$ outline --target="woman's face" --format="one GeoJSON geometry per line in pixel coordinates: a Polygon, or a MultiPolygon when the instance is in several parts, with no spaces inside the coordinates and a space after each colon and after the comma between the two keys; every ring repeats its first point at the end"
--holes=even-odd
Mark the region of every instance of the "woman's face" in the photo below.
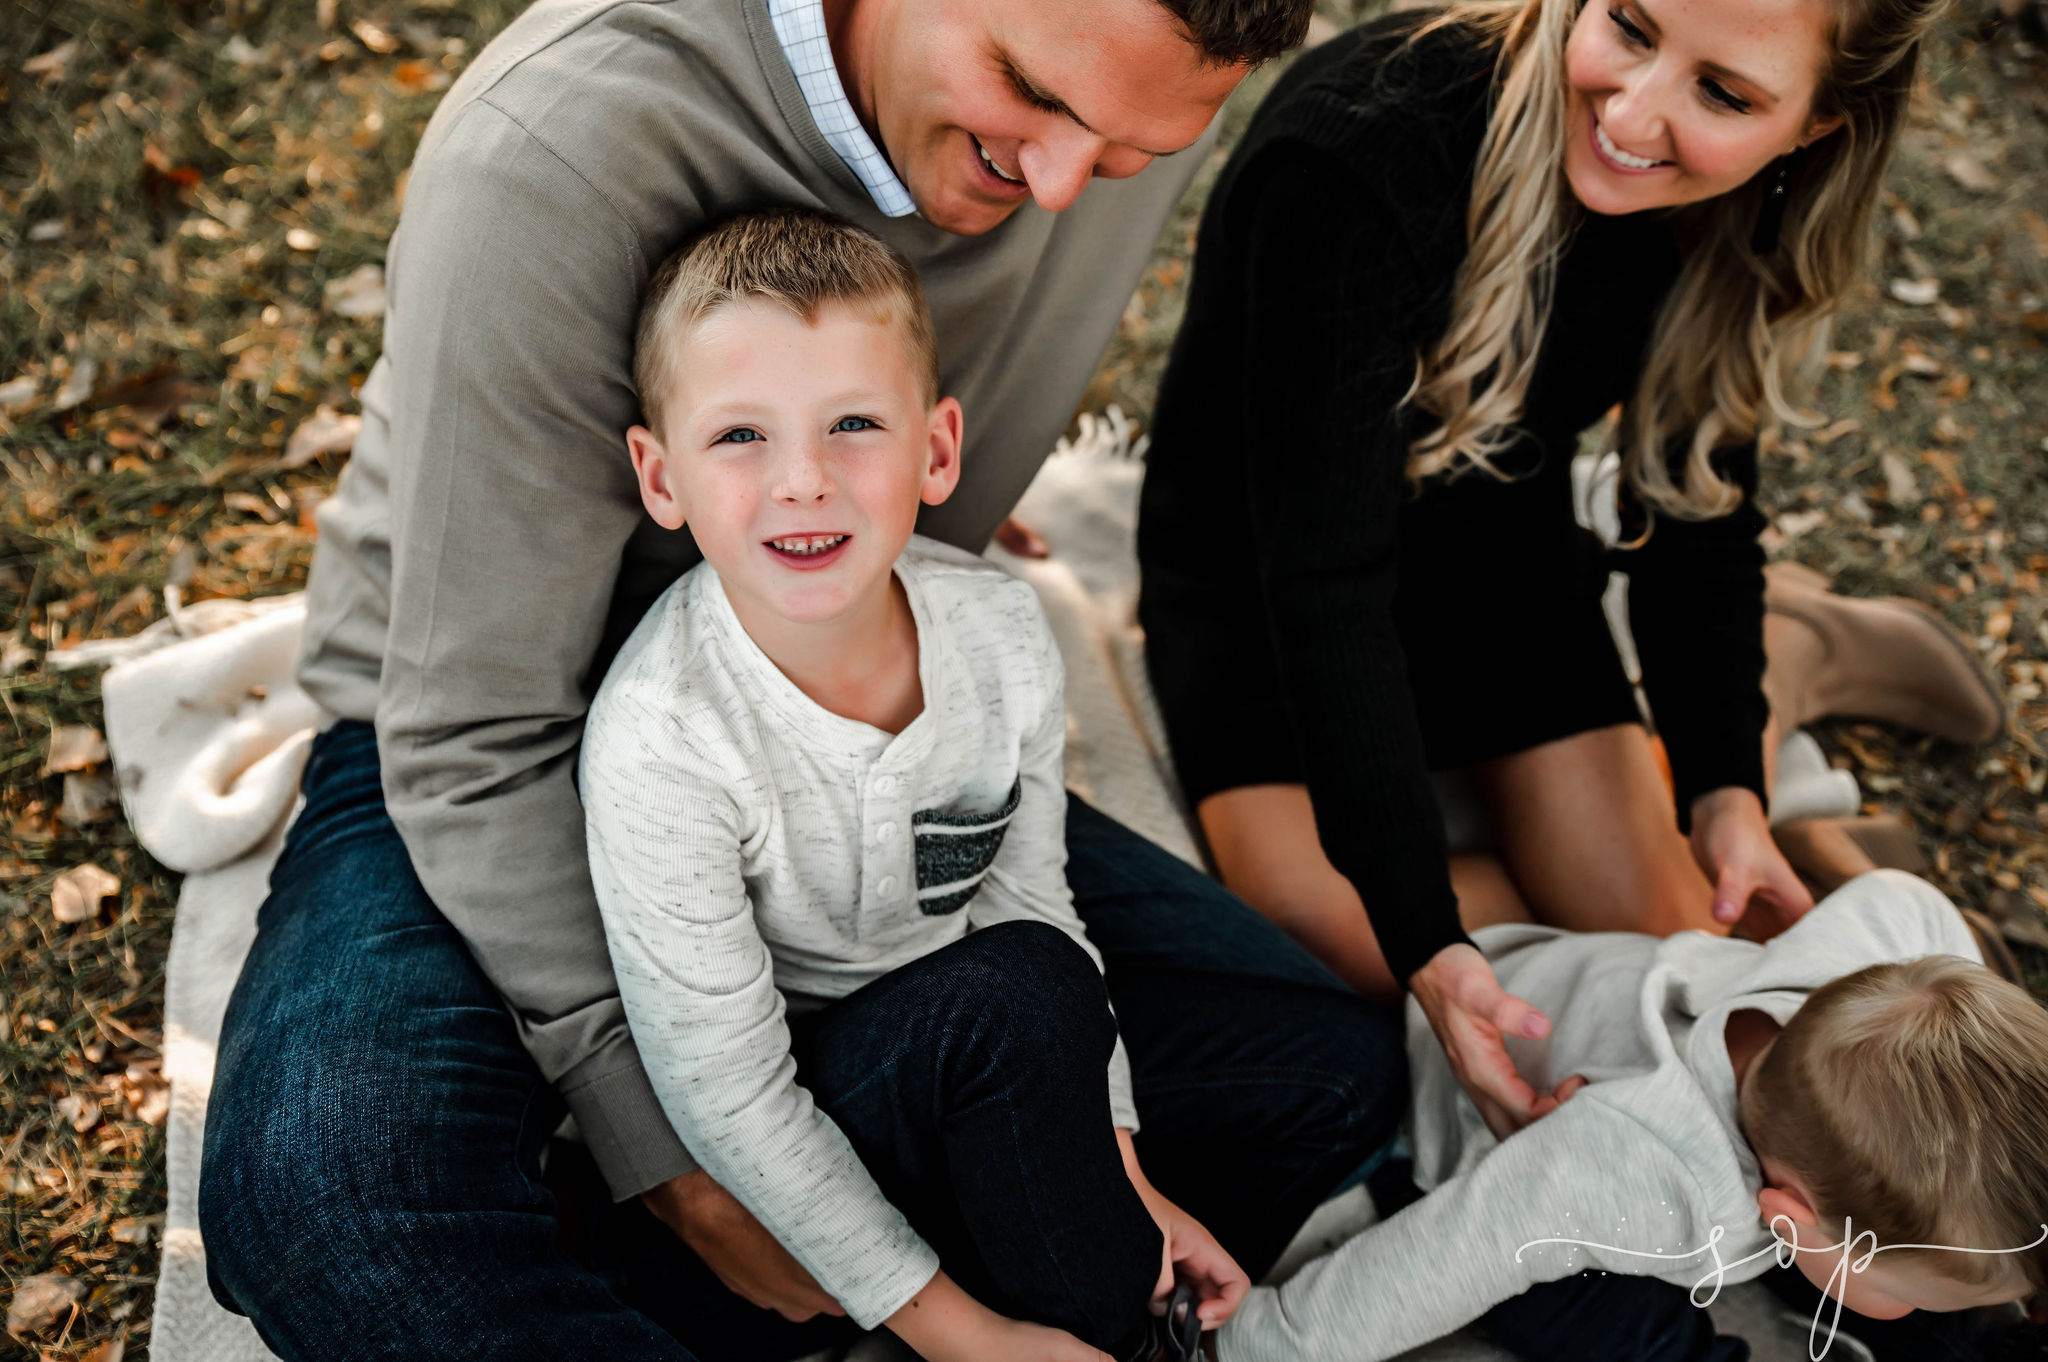
{"type": "Polygon", "coordinates": [[[1586,0],[1568,41],[1569,119],[1565,168],[1574,194],[1592,212],[1617,215],[1699,201],[1736,189],[1778,158],[1838,127],[1839,119],[1815,119],[1812,103],[1828,53],[1831,0],[1586,0]]]}

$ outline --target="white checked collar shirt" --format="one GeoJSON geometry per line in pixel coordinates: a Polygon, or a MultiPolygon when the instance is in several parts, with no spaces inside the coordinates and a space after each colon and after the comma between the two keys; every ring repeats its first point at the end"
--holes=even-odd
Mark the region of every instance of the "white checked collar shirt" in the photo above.
{"type": "Polygon", "coordinates": [[[813,118],[828,143],[855,173],[880,211],[892,217],[907,216],[916,210],[911,196],[861,124],[838,75],[825,26],[822,0],[767,0],[771,22],[813,118]]]}

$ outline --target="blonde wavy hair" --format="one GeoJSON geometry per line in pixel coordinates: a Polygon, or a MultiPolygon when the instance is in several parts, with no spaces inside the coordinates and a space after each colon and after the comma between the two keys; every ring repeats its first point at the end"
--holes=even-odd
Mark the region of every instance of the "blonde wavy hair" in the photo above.
{"type": "MultiPolygon", "coordinates": [[[[1790,158],[1787,202],[1777,248],[1759,256],[1751,240],[1775,166],[1728,193],[1674,211],[1685,261],[1656,321],[1636,391],[1623,407],[1620,435],[1625,480],[1645,509],[1698,520],[1734,510],[1742,494],[1710,461],[1715,449],[1754,438],[1769,418],[1796,426],[1814,424],[1786,396],[1793,370],[1823,347],[1831,315],[1864,272],[1882,180],[1904,119],[1921,42],[1948,0],[1831,0],[1836,12],[1829,58],[1814,96],[1814,114],[1841,118],[1841,126],[1790,158]]],[[[1568,99],[1566,45],[1581,6],[1598,0],[1458,0],[1419,32],[1458,24],[1500,44],[1495,101],[1477,162],[1466,222],[1470,248],[1456,276],[1449,327],[1421,356],[1407,399],[1439,423],[1412,443],[1406,471],[1413,481],[1479,469],[1504,477],[1491,461],[1513,443],[1551,310],[1556,267],[1583,213],[1564,176],[1568,99]]]]}

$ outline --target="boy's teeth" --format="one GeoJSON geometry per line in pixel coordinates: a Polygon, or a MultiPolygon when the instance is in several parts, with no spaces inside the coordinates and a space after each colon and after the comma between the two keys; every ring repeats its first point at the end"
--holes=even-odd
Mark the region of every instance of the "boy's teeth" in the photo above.
{"type": "Polygon", "coordinates": [[[1619,163],[1630,168],[1647,169],[1664,163],[1660,161],[1639,157],[1623,151],[1614,144],[1601,126],[1596,122],[1595,127],[1596,137],[1603,151],[1619,163]]]}
{"type": "Polygon", "coordinates": [[[779,539],[771,541],[772,546],[783,552],[800,555],[809,555],[825,551],[835,547],[848,537],[842,533],[832,535],[801,536],[779,539]]]}

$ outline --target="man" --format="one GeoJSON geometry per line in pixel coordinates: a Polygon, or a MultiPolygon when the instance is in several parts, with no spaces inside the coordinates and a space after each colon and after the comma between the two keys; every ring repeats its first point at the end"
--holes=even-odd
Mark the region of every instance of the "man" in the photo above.
{"type": "MultiPolygon", "coordinates": [[[[587,702],[613,650],[657,594],[697,559],[692,544],[643,520],[620,435],[638,416],[630,372],[632,320],[648,273],[686,234],[738,210],[785,202],[830,210],[877,232],[917,266],[936,314],[944,386],[974,412],[959,491],[920,530],[979,551],[1067,422],[1171,208],[1205,154],[1216,109],[1250,68],[1300,39],[1308,0],[541,0],[477,57],[428,125],[389,255],[385,353],[366,383],[357,452],[321,516],[301,680],[341,721],[321,737],[304,779],[305,798],[223,1028],[200,1201],[216,1294],[286,1357],[793,1357],[844,1334],[837,1307],[732,1198],[695,1168],[654,1097],[623,1019],[590,886],[573,771],[587,702]],[[579,1252],[564,1253],[539,1161],[565,1105],[610,1194],[591,1209],[579,1252]]],[[[1068,871],[1134,1058],[1146,1167],[1256,1275],[1309,1208],[1387,1134],[1401,1102],[1400,1034],[1242,904],[1076,800],[1068,871]]]]}

